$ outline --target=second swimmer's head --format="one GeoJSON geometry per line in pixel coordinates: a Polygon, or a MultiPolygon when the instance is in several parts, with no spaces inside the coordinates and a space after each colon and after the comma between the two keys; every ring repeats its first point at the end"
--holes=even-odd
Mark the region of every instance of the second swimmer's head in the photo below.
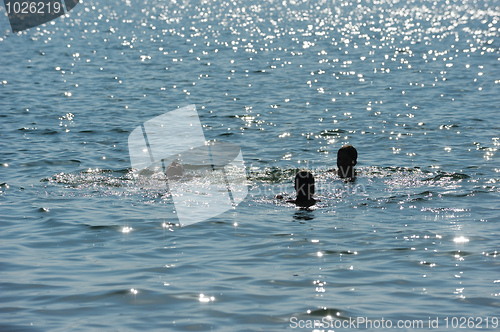
{"type": "Polygon", "coordinates": [[[345,145],[338,150],[337,157],[338,175],[342,178],[355,178],[355,172],[354,167],[357,163],[357,158],[358,154],[356,149],[351,145],[345,145]]]}

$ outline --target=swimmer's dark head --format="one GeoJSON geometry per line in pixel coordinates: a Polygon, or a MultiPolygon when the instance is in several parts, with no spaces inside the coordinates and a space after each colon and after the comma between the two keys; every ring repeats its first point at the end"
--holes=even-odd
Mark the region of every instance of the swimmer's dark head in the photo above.
{"type": "Polygon", "coordinates": [[[315,185],[314,176],[308,171],[304,170],[298,172],[295,177],[295,184],[294,186],[297,193],[297,200],[312,200],[312,196],[314,195],[315,189],[315,185]]]}
{"type": "Polygon", "coordinates": [[[357,163],[357,150],[351,145],[346,145],[338,150],[337,157],[338,175],[342,178],[355,178],[355,172],[354,167],[357,163]]]}

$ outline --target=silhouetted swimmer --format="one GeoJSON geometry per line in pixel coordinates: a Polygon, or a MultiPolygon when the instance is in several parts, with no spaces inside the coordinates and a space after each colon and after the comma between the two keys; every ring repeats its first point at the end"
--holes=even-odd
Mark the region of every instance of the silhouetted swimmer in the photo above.
{"type": "Polygon", "coordinates": [[[304,170],[298,172],[295,177],[295,182],[294,187],[296,191],[297,196],[295,200],[288,200],[287,202],[296,204],[297,206],[306,208],[314,205],[318,200],[314,199],[313,196],[315,192],[315,182],[313,174],[308,171],[304,170]]]}
{"type": "Polygon", "coordinates": [[[354,167],[357,163],[357,150],[351,145],[345,145],[338,150],[337,156],[338,176],[341,178],[346,178],[355,179],[356,173],[354,167]]]}
{"type": "Polygon", "coordinates": [[[181,178],[184,174],[184,168],[182,164],[181,164],[176,160],[175,160],[167,167],[166,171],[166,175],[168,179],[176,179],[181,178]]]}

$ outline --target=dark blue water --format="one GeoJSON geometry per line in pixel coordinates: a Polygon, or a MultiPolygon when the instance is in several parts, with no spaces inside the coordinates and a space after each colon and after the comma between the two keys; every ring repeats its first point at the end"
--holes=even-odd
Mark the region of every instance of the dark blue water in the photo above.
{"type": "MultiPolygon", "coordinates": [[[[157,1],[83,2],[62,18],[17,34],[11,34],[3,7],[0,19],[0,193],[0,331],[94,330],[312,331],[311,321],[348,322],[353,319],[390,320],[394,325],[378,330],[394,330],[398,321],[422,321],[429,330],[429,319],[439,319],[436,331],[452,330],[465,317],[474,319],[471,329],[498,330],[500,288],[499,189],[500,2],[496,1],[360,1],[347,2],[257,1],[208,2],[157,1]],[[195,103],[207,142],[229,142],[240,146],[246,163],[249,195],[234,209],[190,226],[180,227],[169,192],[137,183],[132,174],[127,140],[132,131],[150,118],[195,103]],[[274,198],[278,192],[293,198],[292,178],[298,169],[309,168],[316,176],[318,206],[306,212],[274,198]],[[358,179],[353,183],[342,182],[335,174],[336,151],[346,143],[358,148],[358,179]]],[[[412,331],[420,328],[403,324],[398,330],[412,331]]],[[[317,330],[340,330],[333,326],[316,326],[317,330]]],[[[374,330],[362,323],[358,329],[374,330]]]]}

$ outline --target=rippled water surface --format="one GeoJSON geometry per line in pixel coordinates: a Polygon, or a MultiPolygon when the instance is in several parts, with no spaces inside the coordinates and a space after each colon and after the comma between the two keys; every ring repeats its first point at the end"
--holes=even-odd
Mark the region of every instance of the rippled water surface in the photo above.
{"type": "Polygon", "coordinates": [[[427,328],[429,318],[439,318],[438,330],[446,330],[445,319],[451,324],[453,317],[474,317],[482,330],[499,330],[492,320],[500,314],[499,166],[500,126],[500,3],[496,1],[215,1],[84,1],[66,16],[19,34],[11,34],[3,6],[0,19],[0,248],[0,331],[94,330],[249,331],[314,330],[294,328],[293,322],[334,321],[344,322],[362,317],[373,320],[422,320],[427,328]],[[169,191],[142,183],[132,176],[127,137],[139,125],[166,112],[195,103],[207,142],[229,142],[240,146],[246,163],[249,195],[235,208],[201,223],[180,227],[169,191]],[[303,167],[314,172],[319,203],[310,211],[301,210],[273,197],[277,194],[293,198],[292,176],[303,167]],[[336,174],[336,150],[348,142],[358,149],[357,181],[343,183],[336,174]]]}

